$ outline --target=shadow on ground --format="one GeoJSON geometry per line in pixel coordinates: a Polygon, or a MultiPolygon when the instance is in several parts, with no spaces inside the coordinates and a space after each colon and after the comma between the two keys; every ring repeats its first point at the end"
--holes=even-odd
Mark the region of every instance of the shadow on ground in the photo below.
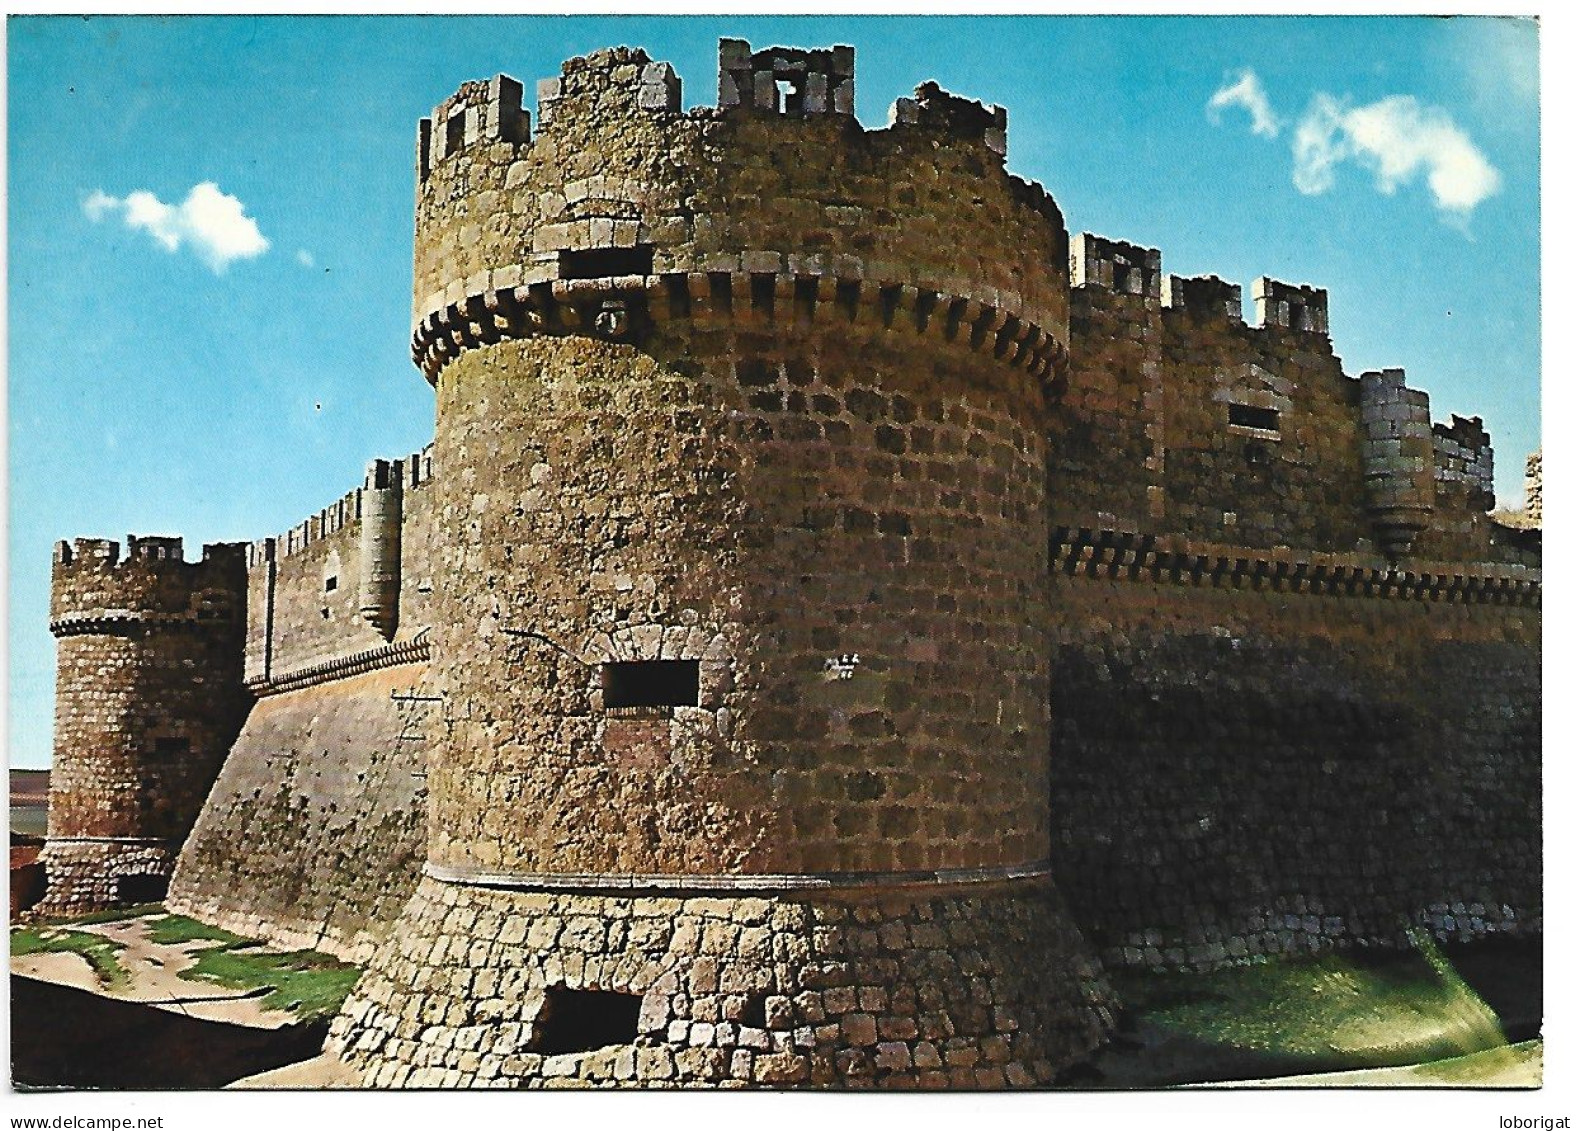
{"type": "Polygon", "coordinates": [[[60,1088],[133,1089],[138,1090],[213,1089],[242,1078],[317,1056],[327,1033],[327,1020],[266,1030],[193,1018],[153,1006],[120,1000],[69,987],[11,975],[13,1085],[21,1090],[60,1088]]]}

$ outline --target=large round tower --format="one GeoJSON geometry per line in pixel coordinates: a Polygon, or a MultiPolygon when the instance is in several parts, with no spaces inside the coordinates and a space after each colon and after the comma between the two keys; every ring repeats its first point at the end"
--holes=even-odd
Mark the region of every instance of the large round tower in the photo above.
{"type": "Polygon", "coordinates": [[[925,86],[897,104],[891,128],[866,132],[853,117],[854,51],[762,50],[722,41],[719,108],[682,112],[674,70],[625,48],[566,62],[561,78],[540,83],[536,132],[513,79],[467,84],[420,125],[413,354],[437,389],[435,663],[445,700],[431,755],[428,868],[404,919],[337,1020],[331,1044],[374,1084],[456,1085],[547,1080],[985,1087],[1045,1084],[1102,1036],[1107,996],[1049,881],[1044,390],[1062,361],[1068,318],[1067,238],[1058,208],[1042,189],[1004,172],[1005,114],[925,86]]]}
{"type": "Polygon", "coordinates": [[[41,854],[49,882],[39,914],[67,914],[162,898],[178,853],[244,717],[248,699],[242,683],[242,633],[245,586],[243,546],[205,545],[201,563],[185,563],[180,538],[128,537],[126,560],[114,540],[80,539],[55,546],[50,627],[58,642],[55,734],[46,844],[41,854]]]}

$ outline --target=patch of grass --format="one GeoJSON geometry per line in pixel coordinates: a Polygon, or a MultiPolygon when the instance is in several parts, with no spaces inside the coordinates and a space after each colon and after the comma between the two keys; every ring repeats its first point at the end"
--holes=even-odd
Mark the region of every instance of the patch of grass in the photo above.
{"type": "Polygon", "coordinates": [[[168,914],[160,917],[149,919],[145,926],[146,935],[154,943],[164,945],[176,945],[189,942],[204,941],[214,941],[229,947],[248,944],[249,940],[228,931],[182,915],[168,914]]]}
{"type": "Polygon", "coordinates": [[[1212,1044],[1307,1062],[1309,1071],[1332,1071],[1445,1060],[1508,1045],[1494,1013],[1462,980],[1428,937],[1413,938],[1418,952],[1361,958],[1351,953],[1274,961],[1198,974],[1120,973],[1115,985],[1133,1014],[1164,1030],[1212,1044]]]}
{"type": "Polygon", "coordinates": [[[72,953],[86,959],[103,988],[111,991],[126,987],[130,981],[128,973],[117,958],[118,952],[124,948],[123,944],[94,933],[45,926],[12,930],[10,942],[11,954],[17,956],[45,953],[72,953]]]}
{"type": "Polygon", "coordinates": [[[332,1017],[336,1013],[362,973],[360,969],[313,950],[276,953],[256,949],[256,944],[243,942],[239,945],[225,945],[202,951],[193,966],[181,971],[181,978],[214,983],[243,990],[267,987],[272,991],[260,999],[263,1008],[294,1011],[304,1020],[332,1017]]]}

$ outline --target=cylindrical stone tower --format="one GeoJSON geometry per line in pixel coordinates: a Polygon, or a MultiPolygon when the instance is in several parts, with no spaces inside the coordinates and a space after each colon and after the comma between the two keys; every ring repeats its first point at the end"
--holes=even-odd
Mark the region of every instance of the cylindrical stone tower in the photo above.
{"type": "Polygon", "coordinates": [[[1364,372],[1360,377],[1361,415],[1369,509],[1379,547],[1390,559],[1407,555],[1416,537],[1428,526],[1436,492],[1432,431],[1427,393],[1406,387],[1403,369],[1364,372]]]}
{"type": "Polygon", "coordinates": [[[536,138],[512,79],[467,84],[420,127],[414,356],[437,387],[435,667],[446,700],[431,756],[427,876],[332,1030],[331,1045],[374,1085],[451,1086],[541,1082],[982,1087],[1045,1084],[1102,1038],[1109,996],[1049,882],[1044,386],[1062,361],[1068,318],[1067,234],[1046,192],[1003,171],[1005,114],[925,86],[897,105],[892,128],[867,132],[853,119],[853,51],[763,50],[722,42],[719,107],[683,113],[674,71],[625,48],[572,60],[540,89],[536,138]]]}
{"type": "Polygon", "coordinates": [[[176,858],[242,722],[248,699],[241,680],[245,572],[242,545],[205,545],[201,563],[184,563],[181,538],[129,538],[125,562],[115,541],[88,539],[57,543],[53,565],[51,629],[58,642],[55,731],[46,845],[41,854],[49,884],[38,914],[69,914],[162,898],[176,858]]]}

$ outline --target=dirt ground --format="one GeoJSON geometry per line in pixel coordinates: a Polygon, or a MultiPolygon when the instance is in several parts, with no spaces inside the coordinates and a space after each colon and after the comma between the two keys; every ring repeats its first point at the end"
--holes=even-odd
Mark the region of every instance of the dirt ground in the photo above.
{"type": "Polygon", "coordinates": [[[69,924],[72,930],[94,933],[123,944],[116,958],[129,974],[129,986],[108,993],[99,982],[85,958],[72,953],[46,953],[11,957],[11,971],[15,974],[179,1012],[189,1016],[257,1028],[279,1028],[300,1020],[293,1013],[261,1007],[257,990],[246,991],[179,977],[180,972],[195,964],[200,951],[219,944],[206,939],[175,944],[158,944],[148,937],[146,922],[140,918],[111,923],[69,924]]]}

